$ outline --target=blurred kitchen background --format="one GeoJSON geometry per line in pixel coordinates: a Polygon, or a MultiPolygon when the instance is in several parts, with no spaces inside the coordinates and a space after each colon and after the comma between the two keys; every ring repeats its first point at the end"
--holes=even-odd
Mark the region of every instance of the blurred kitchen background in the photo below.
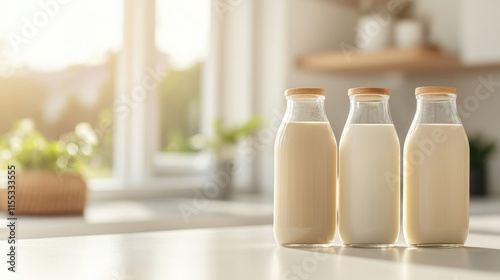
{"type": "MultiPolygon", "coordinates": [[[[393,0],[362,1],[358,0],[106,0],[32,0],[18,1],[0,0],[0,150],[1,169],[16,163],[18,194],[17,214],[22,216],[20,238],[29,238],[272,223],[273,161],[273,141],[285,109],[284,89],[296,87],[319,87],[327,90],[326,109],[338,142],[349,110],[347,90],[352,87],[385,87],[391,90],[391,112],[402,146],[415,111],[414,89],[418,86],[437,85],[458,87],[458,110],[471,142],[471,214],[479,216],[471,226],[471,231],[500,233],[499,223],[490,219],[490,214],[500,212],[500,153],[496,151],[500,137],[500,20],[497,15],[500,2],[493,0],[415,0],[411,1],[393,0]]],[[[1,215],[6,215],[6,197],[0,196],[1,215]]],[[[8,184],[5,170],[3,192],[8,184]]]]}

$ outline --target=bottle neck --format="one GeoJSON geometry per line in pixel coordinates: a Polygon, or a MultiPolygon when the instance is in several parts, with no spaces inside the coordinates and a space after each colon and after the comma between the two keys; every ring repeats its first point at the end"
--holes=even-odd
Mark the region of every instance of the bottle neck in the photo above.
{"type": "Polygon", "coordinates": [[[415,117],[413,121],[414,124],[420,123],[425,124],[461,124],[456,105],[456,94],[422,94],[417,96],[417,107],[415,117]]]}
{"type": "Polygon", "coordinates": [[[389,96],[385,95],[377,95],[358,95],[350,96],[350,110],[347,122],[349,124],[392,124],[392,121],[389,110],[389,96]]]}
{"type": "Polygon", "coordinates": [[[287,109],[285,114],[284,121],[291,122],[328,122],[328,120],[325,112],[324,103],[325,97],[320,95],[306,95],[302,94],[298,95],[287,96],[287,109]]]}

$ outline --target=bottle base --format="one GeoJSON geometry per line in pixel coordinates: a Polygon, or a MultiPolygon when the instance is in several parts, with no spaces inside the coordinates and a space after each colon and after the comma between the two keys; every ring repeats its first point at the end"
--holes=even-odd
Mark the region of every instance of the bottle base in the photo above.
{"type": "Polygon", "coordinates": [[[322,248],[331,247],[335,245],[333,243],[321,244],[313,244],[307,243],[303,244],[297,243],[298,244],[292,243],[294,244],[279,244],[279,246],[291,248],[303,247],[316,248],[322,248]]]}
{"type": "Polygon", "coordinates": [[[420,244],[407,244],[411,247],[422,248],[456,248],[463,247],[464,244],[448,243],[424,243],[420,244]]]}
{"type": "Polygon", "coordinates": [[[395,243],[389,244],[368,243],[354,243],[350,244],[343,244],[344,247],[359,248],[391,248],[396,246],[396,244],[395,243]]]}

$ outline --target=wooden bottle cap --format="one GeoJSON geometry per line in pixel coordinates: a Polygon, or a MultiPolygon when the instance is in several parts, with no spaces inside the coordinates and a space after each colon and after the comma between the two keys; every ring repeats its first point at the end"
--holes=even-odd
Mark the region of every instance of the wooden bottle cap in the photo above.
{"type": "Polygon", "coordinates": [[[417,87],[415,90],[415,95],[430,93],[443,94],[457,94],[457,88],[453,87],[441,86],[426,86],[422,87],[417,87]]]}
{"type": "Polygon", "coordinates": [[[315,95],[320,95],[325,96],[326,94],[324,89],[318,88],[294,88],[290,89],[287,89],[285,92],[285,96],[298,95],[298,94],[315,95]]]}
{"type": "Polygon", "coordinates": [[[360,87],[358,88],[352,88],[348,90],[348,96],[356,95],[361,94],[365,95],[366,94],[385,95],[390,95],[390,91],[388,89],[384,88],[376,88],[364,87],[360,87]]]}

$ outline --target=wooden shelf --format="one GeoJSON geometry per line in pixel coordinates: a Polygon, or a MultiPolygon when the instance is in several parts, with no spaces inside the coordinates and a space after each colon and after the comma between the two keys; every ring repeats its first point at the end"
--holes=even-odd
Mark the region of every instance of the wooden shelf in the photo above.
{"type": "MultiPolygon", "coordinates": [[[[324,0],[322,1],[326,1],[334,3],[339,3],[345,5],[354,7],[358,7],[361,0],[324,0]]],[[[373,2],[386,3],[384,2],[388,2],[391,0],[376,0],[373,2]]]]}
{"type": "Polygon", "coordinates": [[[365,73],[387,71],[422,72],[437,72],[459,70],[464,68],[457,57],[445,54],[435,49],[429,48],[418,48],[414,49],[389,49],[372,53],[351,53],[351,55],[340,52],[330,52],[304,56],[297,61],[300,68],[312,70],[338,72],[365,73]]]}

